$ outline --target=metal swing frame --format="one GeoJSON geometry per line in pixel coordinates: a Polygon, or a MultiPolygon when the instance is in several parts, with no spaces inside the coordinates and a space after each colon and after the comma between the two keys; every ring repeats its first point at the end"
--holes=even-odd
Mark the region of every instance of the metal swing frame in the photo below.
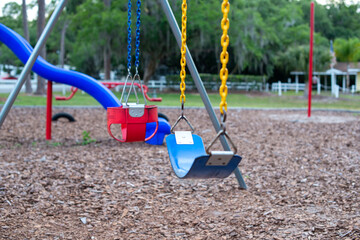
{"type": "MultiPolygon", "coordinates": [[[[0,113],[0,129],[22,87],[34,64],[41,50],[44,46],[49,35],[60,15],[68,0],[61,0],[55,9],[44,29],[35,47],[23,69],[17,82],[13,90],[6,101],[0,113]]],[[[205,107],[216,132],[220,132],[220,124],[215,114],[215,112],[211,104],[205,88],[196,67],[188,48],[187,47],[186,56],[187,65],[197,89],[205,106],[205,107]]],[[[175,18],[168,0],[161,0],[160,2],[179,47],[181,47],[181,32],[175,18]]],[[[240,188],[243,189],[247,189],[247,186],[238,167],[237,167],[234,172],[240,188]]],[[[225,137],[220,135],[220,141],[225,151],[230,151],[230,147],[225,137]]]]}

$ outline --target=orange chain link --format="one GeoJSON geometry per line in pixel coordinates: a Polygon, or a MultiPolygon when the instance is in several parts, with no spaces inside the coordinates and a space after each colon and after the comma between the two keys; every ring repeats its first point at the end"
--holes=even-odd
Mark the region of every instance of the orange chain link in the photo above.
{"type": "Polygon", "coordinates": [[[228,14],[230,9],[230,4],[228,0],[224,0],[222,4],[222,8],[223,16],[221,23],[221,27],[223,31],[223,33],[221,39],[221,44],[223,48],[223,49],[220,56],[220,60],[222,64],[222,69],[221,67],[220,73],[221,85],[219,91],[220,97],[221,95],[220,110],[221,114],[224,114],[224,110],[227,111],[227,104],[226,99],[228,92],[228,88],[226,84],[228,77],[228,71],[227,66],[226,68],[229,59],[229,55],[227,51],[227,48],[229,44],[229,38],[228,33],[227,33],[229,28],[230,22],[228,18],[228,14]]]}
{"type": "Polygon", "coordinates": [[[180,76],[181,80],[180,87],[181,92],[180,99],[180,103],[185,103],[186,99],[185,92],[186,86],[185,82],[186,72],[185,68],[186,66],[186,36],[187,10],[187,5],[186,0],[183,0],[182,7],[182,32],[181,39],[182,43],[181,48],[181,58],[180,62],[181,66],[180,76]]]}

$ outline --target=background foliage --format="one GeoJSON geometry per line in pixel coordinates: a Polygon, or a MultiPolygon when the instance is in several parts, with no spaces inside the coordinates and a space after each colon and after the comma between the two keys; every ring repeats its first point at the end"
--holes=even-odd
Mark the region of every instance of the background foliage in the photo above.
{"type": "MultiPolygon", "coordinates": [[[[231,4],[230,23],[230,46],[228,50],[230,55],[230,61],[228,66],[230,74],[259,75],[259,82],[264,75],[271,80],[286,79],[292,70],[306,71],[308,58],[309,24],[310,0],[295,1],[291,0],[232,0],[231,4]]],[[[125,71],[126,60],[127,12],[127,0],[71,0],[68,4],[47,43],[47,59],[53,64],[59,64],[60,33],[65,22],[70,22],[66,35],[65,46],[66,44],[65,64],[74,66],[77,70],[98,78],[100,72],[104,72],[104,48],[110,48],[111,70],[116,71],[120,77],[125,71]],[[105,7],[104,1],[110,3],[110,8],[105,7]]],[[[179,50],[160,5],[159,0],[142,0],[141,53],[140,71],[146,80],[161,74],[166,75],[177,74],[179,70],[179,50]]],[[[334,40],[336,49],[342,49],[350,39],[352,44],[359,43],[360,31],[360,17],[359,4],[346,5],[343,1],[338,2],[331,1],[326,5],[315,4],[315,45],[314,70],[319,71],[329,68],[330,60],[330,40],[334,40]]],[[[219,60],[221,31],[220,27],[221,13],[221,3],[216,0],[193,0],[188,2],[188,45],[200,73],[218,74],[220,67],[219,60]]],[[[10,3],[5,6],[0,22],[23,35],[21,7],[15,3],[10,3]]],[[[0,64],[22,65],[4,45],[0,45],[0,64]]],[[[36,35],[36,20],[29,23],[31,43],[34,47],[36,35]]],[[[178,21],[180,22],[180,1],[169,0],[178,21]]],[[[349,55],[339,54],[338,61],[349,61],[349,55]]],[[[358,61],[360,54],[353,52],[351,56],[351,61],[358,61]]],[[[135,15],[136,5],[134,0],[133,9],[133,29],[135,29],[135,15]]],[[[49,13],[53,10],[56,0],[48,8],[49,13]]],[[[28,8],[34,7],[34,3],[30,3],[28,8]]]]}

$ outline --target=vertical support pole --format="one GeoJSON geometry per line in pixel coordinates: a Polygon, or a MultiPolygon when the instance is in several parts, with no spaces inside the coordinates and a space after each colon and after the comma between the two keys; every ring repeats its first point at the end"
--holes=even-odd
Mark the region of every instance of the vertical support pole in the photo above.
{"type": "Polygon", "coordinates": [[[66,86],[64,83],[62,86],[62,92],[63,96],[66,96],[66,86]]]}
{"type": "Polygon", "coordinates": [[[335,95],[337,82],[337,76],[335,74],[334,69],[332,69],[331,74],[331,89],[332,95],[335,95]]]}
{"type": "Polygon", "coordinates": [[[296,73],[295,77],[295,81],[296,85],[295,88],[295,92],[298,93],[299,91],[299,84],[298,86],[299,82],[299,77],[296,73]]]}
{"type": "Polygon", "coordinates": [[[324,91],[327,91],[327,75],[325,75],[324,78],[324,91]]]}
{"type": "Polygon", "coordinates": [[[62,10],[66,4],[67,0],[61,0],[55,9],[43,31],[34,49],[24,67],[17,82],[15,87],[7,99],[0,113],[0,129],[2,125],[12,106],[22,87],[36,60],[39,55],[40,51],[44,46],[49,35],[51,31],[62,11],[62,10]]]}
{"type": "Polygon", "coordinates": [[[308,83],[309,87],[308,94],[308,117],[311,117],[311,106],[312,88],[312,80],[313,62],[313,40],[314,22],[314,2],[311,2],[310,15],[310,39],[309,62],[309,76],[308,83]]]}
{"type": "Polygon", "coordinates": [[[340,89],[339,85],[336,84],[335,87],[335,98],[339,98],[339,87],[340,89]]]}
{"type": "Polygon", "coordinates": [[[46,121],[46,140],[51,140],[51,132],[52,114],[52,82],[48,80],[47,85],[47,104],[46,121]]]}
{"type": "Polygon", "coordinates": [[[320,95],[321,93],[321,86],[320,77],[317,82],[317,95],[320,95]]]}
{"type": "Polygon", "coordinates": [[[278,81],[278,96],[282,96],[282,86],[281,81],[278,81]]]}
{"type": "MultiPolygon", "coordinates": [[[[205,88],[197,70],[189,50],[187,47],[186,54],[186,58],[187,66],[189,70],[204,104],[209,116],[212,123],[217,133],[220,129],[220,124],[216,116],[213,108],[210,101],[205,88]]],[[[161,0],[160,2],[164,11],[170,26],[178,44],[181,48],[181,32],[175,18],[170,6],[167,0],[161,0]]],[[[248,189],[245,182],[238,167],[234,171],[236,177],[240,188],[243,189],[248,189]]],[[[220,136],[220,141],[223,147],[226,151],[230,151],[230,147],[226,140],[224,136],[220,136]]]]}

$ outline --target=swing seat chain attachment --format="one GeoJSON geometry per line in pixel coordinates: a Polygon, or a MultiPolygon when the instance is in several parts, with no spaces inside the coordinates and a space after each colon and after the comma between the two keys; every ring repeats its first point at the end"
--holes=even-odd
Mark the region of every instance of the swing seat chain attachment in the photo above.
{"type": "Polygon", "coordinates": [[[184,114],[184,100],[182,100],[181,105],[181,114],[172,127],[171,127],[170,131],[173,135],[175,131],[174,130],[175,128],[181,120],[183,120],[187,123],[191,130],[191,133],[194,133],[195,129],[194,128],[184,114]]]}
{"type": "Polygon", "coordinates": [[[206,153],[210,155],[210,157],[206,164],[210,166],[210,165],[214,166],[215,165],[227,165],[232,158],[237,153],[237,149],[234,143],[228,134],[226,130],[226,123],[225,125],[227,114],[226,112],[223,108],[223,114],[220,115],[221,121],[220,130],[214,138],[209,144],[206,149],[206,153]],[[224,136],[229,142],[234,150],[235,151],[210,151],[214,144],[221,136],[224,136]]]}

